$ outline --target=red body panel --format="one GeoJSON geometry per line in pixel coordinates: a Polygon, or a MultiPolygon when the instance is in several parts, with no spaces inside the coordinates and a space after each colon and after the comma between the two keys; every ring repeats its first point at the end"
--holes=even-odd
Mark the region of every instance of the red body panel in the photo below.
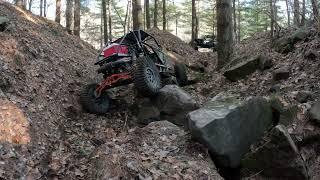
{"type": "Polygon", "coordinates": [[[103,51],[101,55],[102,55],[106,58],[112,56],[116,54],[120,56],[127,56],[129,54],[128,47],[129,46],[124,45],[120,45],[116,43],[114,43],[110,45],[103,49],[103,51]]]}

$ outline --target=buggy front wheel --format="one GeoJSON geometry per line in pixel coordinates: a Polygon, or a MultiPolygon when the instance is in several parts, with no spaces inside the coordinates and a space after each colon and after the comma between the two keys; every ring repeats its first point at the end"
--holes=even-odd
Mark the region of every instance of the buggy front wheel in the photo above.
{"type": "Polygon", "coordinates": [[[108,112],[110,105],[110,99],[108,95],[104,92],[98,97],[97,97],[95,92],[97,85],[98,84],[89,84],[91,85],[87,85],[83,90],[80,95],[80,102],[84,110],[88,112],[88,113],[97,114],[104,114],[108,112]]]}

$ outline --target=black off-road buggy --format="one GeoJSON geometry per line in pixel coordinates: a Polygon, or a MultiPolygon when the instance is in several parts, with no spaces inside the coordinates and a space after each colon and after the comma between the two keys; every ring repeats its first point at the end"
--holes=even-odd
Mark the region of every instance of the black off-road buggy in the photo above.
{"type": "Polygon", "coordinates": [[[172,83],[172,81],[180,86],[186,85],[188,81],[184,64],[176,63],[170,61],[155,38],[142,30],[131,31],[131,32],[116,40],[107,44],[98,57],[98,61],[94,64],[100,66],[97,72],[103,74],[104,80],[98,84],[91,84],[85,87],[80,96],[80,102],[82,106],[87,112],[97,114],[103,114],[107,112],[110,106],[110,99],[105,90],[119,86],[126,85],[133,83],[138,92],[143,95],[148,97],[156,95],[163,85],[168,84],[168,82],[172,83]]]}

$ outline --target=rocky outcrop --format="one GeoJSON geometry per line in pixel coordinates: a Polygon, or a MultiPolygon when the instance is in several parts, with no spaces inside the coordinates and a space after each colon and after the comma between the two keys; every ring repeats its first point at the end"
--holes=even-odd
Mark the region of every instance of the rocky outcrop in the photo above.
{"type": "Polygon", "coordinates": [[[0,16],[0,32],[5,30],[7,27],[10,21],[9,19],[3,16],[0,16]]]}
{"type": "Polygon", "coordinates": [[[95,165],[92,177],[96,177],[98,179],[119,179],[123,178],[128,179],[210,179],[223,179],[218,173],[214,165],[205,150],[201,145],[191,141],[187,133],[175,125],[167,121],[157,121],[159,122],[154,122],[143,128],[131,129],[129,133],[118,136],[115,135],[100,148],[96,152],[92,157],[95,165]]]}
{"type": "Polygon", "coordinates": [[[265,99],[261,97],[253,97],[247,101],[243,100],[236,96],[227,96],[219,95],[214,98],[201,109],[188,113],[189,126],[192,136],[199,141],[208,146],[209,150],[212,154],[216,165],[220,167],[230,167],[234,168],[239,166],[242,156],[249,151],[250,145],[254,143],[262,137],[265,131],[272,127],[273,121],[273,112],[270,103],[265,99]]]}
{"type": "Polygon", "coordinates": [[[286,129],[286,127],[282,125],[278,125],[265,137],[263,142],[260,142],[258,146],[255,146],[252,150],[252,152],[247,154],[242,161],[242,177],[247,177],[257,173],[261,176],[268,179],[272,178],[289,179],[308,179],[308,174],[304,160],[301,158],[299,150],[294,141],[286,129]]]}
{"type": "Polygon", "coordinates": [[[274,43],[274,47],[277,52],[282,53],[288,53],[294,50],[294,45],[298,42],[305,39],[309,36],[309,32],[307,29],[303,28],[296,30],[292,35],[283,37],[279,39],[277,39],[274,43]]]}
{"type": "Polygon", "coordinates": [[[290,71],[287,67],[283,67],[281,68],[280,68],[274,71],[273,74],[273,79],[276,81],[284,80],[289,78],[290,76],[290,71]]]}
{"type": "Polygon", "coordinates": [[[254,72],[258,69],[264,70],[270,68],[272,65],[272,60],[267,58],[267,57],[261,55],[251,58],[243,57],[233,60],[231,67],[230,67],[224,71],[223,75],[228,79],[232,81],[237,81],[237,80],[245,78],[248,75],[254,72]]]}

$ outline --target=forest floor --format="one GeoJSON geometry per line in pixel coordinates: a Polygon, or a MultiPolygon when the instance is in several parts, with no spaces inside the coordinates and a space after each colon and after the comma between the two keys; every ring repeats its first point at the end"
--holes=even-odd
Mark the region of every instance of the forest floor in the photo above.
{"type": "MultiPolygon", "coordinates": [[[[132,95],[132,88],[117,88],[113,93],[114,103],[110,113],[103,116],[92,115],[83,112],[78,102],[79,94],[84,85],[99,81],[95,69],[94,62],[98,53],[92,46],[76,37],[68,34],[63,27],[42,17],[35,16],[0,0],[0,16],[4,16],[10,19],[10,25],[0,35],[0,121],[0,178],[9,179],[48,179],[52,178],[71,179],[96,179],[93,173],[97,167],[92,161],[92,157],[102,144],[106,143],[110,137],[119,136],[130,132],[138,126],[136,122],[134,99],[132,95]]],[[[297,104],[301,110],[295,122],[289,128],[290,132],[302,141],[311,136],[320,136],[320,127],[308,121],[306,117],[306,112],[311,103],[320,99],[320,66],[319,55],[314,59],[308,56],[311,50],[319,53],[320,45],[320,38],[314,34],[304,41],[297,43],[294,51],[285,55],[276,52],[271,48],[271,41],[267,34],[262,33],[243,41],[236,46],[235,56],[252,56],[262,54],[272,58],[274,64],[271,69],[263,71],[257,71],[242,80],[235,82],[228,81],[222,74],[215,69],[217,56],[215,52],[198,52],[172,34],[154,29],[148,31],[154,35],[172,56],[185,63],[192,69],[190,77],[197,79],[199,83],[184,88],[201,104],[221,92],[238,93],[244,96],[260,95],[265,96],[273,95],[272,89],[279,88],[278,94],[289,104],[297,104]],[[287,67],[291,71],[289,79],[275,83],[272,78],[273,71],[281,67],[287,67]],[[312,101],[305,103],[296,102],[296,93],[303,90],[311,91],[313,95],[312,101]]],[[[314,147],[320,149],[320,141],[307,144],[303,142],[300,148],[304,151],[305,156],[311,158],[310,152],[317,154],[307,161],[312,172],[312,177],[320,177],[320,156],[319,151],[313,152],[314,147]]]]}

